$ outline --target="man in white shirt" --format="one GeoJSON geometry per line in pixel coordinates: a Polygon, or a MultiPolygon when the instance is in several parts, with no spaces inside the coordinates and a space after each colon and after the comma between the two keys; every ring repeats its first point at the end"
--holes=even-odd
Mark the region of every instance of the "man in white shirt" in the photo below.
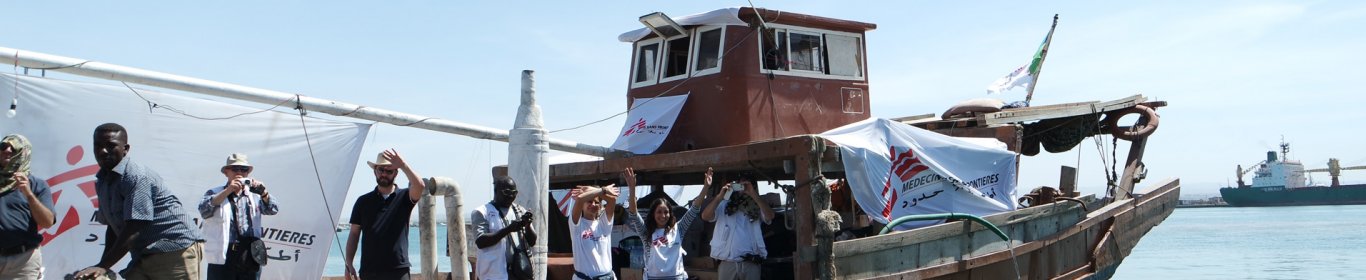
{"type": "Polygon", "coordinates": [[[477,262],[474,269],[478,280],[497,280],[510,279],[513,274],[508,266],[509,255],[515,250],[527,250],[536,243],[536,235],[532,228],[532,213],[526,209],[513,203],[518,193],[515,183],[510,177],[500,176],[494,179],[494,200],[471,212],[471,223],[475,228],[475,243],[478,248],[477,262]]]}
{"type": "Polygon", "coordinates": [[[278,213],[278,206],[266,190],[264,183],[249,177],[254,168],[247,160],[247,156],[240,153],[234,153],[227,158],[226,163],[220,170],[225,176],[227,181],[224,185],[211,188],[204,195],[198,208],[204,220],[203,229],[206,241],[204,256],[207,263],[207,271],[206,275],[208,280],[228,279],[260,279],[260,267],[241,267],[227,260],[228,252],[234,247],[251,245],[246,242],[240,242],[246,237],[260,238],[262,234],[261,215],[274,215],[278,213]]]}
{"type": "Polygon", "coordinates": [[[701,214],[704,220],[715,223],[711,243],[711,257],[721,262],[718,268],[718,279],[726,280],[737,279],[760,279],[760,261],[768,256],[759,222],[769,225],[774,216],[774,212],[760,197],[754,185],[748,179],[723,186],[719,195],[723,199],[713,199],[701,214]],[[718,206],[722,207],[722,213],[717,213],[718,206]]]}

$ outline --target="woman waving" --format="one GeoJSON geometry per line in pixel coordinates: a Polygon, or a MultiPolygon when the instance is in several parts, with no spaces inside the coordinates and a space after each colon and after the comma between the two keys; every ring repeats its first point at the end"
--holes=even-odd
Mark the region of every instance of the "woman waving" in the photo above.
{"type": "MultiPolygon", "coordinates": [[[[628,213],[628,226],[632,231],[637,232],[646,245],[644,275],[647,280],[679,280],[688,278],[683,263],[683,256],[687,254],[682,248],[682,237],[699,217],[707,192],[705,187],[692,202],[692,208],[680,219],[675,218],[672,212],[671,206],[665,198],[658,198],[649,202],[650,219],[642,220],[636,205],[636,179],[632,168],[626,168],[623,174],[624,179],[629,188],[628,213]]],[[[709,187],[712,182],[712,169],[708,168],[704,178],[704,186],[709,187]]]]}

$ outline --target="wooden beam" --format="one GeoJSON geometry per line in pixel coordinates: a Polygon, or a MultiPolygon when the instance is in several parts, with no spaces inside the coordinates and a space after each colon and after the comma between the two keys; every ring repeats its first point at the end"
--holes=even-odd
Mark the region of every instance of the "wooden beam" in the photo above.
{"type": "Polygon", "coordinates": [[[1148,100],[1142,95],[1135,95],[1117,100],[1102,102],[1087,102],[1009,109],[994,113],[990,113],[979,116],[978,120],[984,125],[991,125],[1023,122],[1047,119],[1077,116],[1112,111],[1132,107],[1148,100]]]}
{"type": "Polygon", "coordinates": [[[818,263],[813,260],[823,256],[812,258],[803,257],[803,252],[810,252],[814,245],[814,223],[815,214],[812,203],[811,184],[803,182],[821,175],[820,168],[821,157],[824,145],[823,141],[819,143],[809,142],[806,153],[798,154],[795,158],[794,178],[798,178],[793,194],[796,221],[793,229],[796,236],[793,263],[793,275],[795,279],[813,279],[818,263]]]}
{"type": "Polygon", "coordinates": [[[1132,141],[1126,161],[1124,172],[1116,188],[1110,194],[1112,198],[1132,198],[1135,181],[1138,172],[1142,171],[1143,165],[1142,160],[1148,138],[1146,135],[1132,141]]]}

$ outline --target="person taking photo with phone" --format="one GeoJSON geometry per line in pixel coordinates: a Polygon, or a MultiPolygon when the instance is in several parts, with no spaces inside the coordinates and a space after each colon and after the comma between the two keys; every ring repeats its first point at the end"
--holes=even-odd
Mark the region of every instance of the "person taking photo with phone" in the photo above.
{"type": "Polygon", "coordinates": [[[492,201],[472,211],[470,217],[471,224],[474,228],[475,244],[478,249],[477,262],[474,267],[477,280],[532,279],[531,268],[528,251],[535,243],[537,238],[532,226],[534,215],[524,207],[514,204],[518,191],[514,180],[507,176],[498,176],[493,179],[494,197],[492,201]]]}
{"type": "Polygon", "coordinates": [[[721,262],[718,268],[718,279],[726,280],[737,279],[760,279],[760,263],[768,256],[759,222],[770,224],[774,216],[774,211],[761,199],[755,186],[750,180],[743,179],[723,186],[719,194],[721,199],[713,199],[701,214],[702,218],[709,222],[715,222],[711,242],[711,257],[721,262]],[[718,207],[722,208],[718,214],[718,207]]]}
{"type": "Polygon", "coordinates": [[[197,208],[204,219],[203,230],[206,241],[204,256],[207,263],[206,279],[214,280],[260,279],[261,263],[255,261],[252,255],[252,243],[260,242],[263,232],[262,215],[278,215],[278,206],[267,190],[263,182],[250,177],[254,167],[249,163],[246,154],[234,153],[229,156],[220,171],[227,179],[223,185],[208,189],[197,208]]]}

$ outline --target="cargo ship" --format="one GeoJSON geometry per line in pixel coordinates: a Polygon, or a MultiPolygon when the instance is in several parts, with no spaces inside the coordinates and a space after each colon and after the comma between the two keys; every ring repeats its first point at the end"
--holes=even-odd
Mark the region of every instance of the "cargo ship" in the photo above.
{"type": "Polygon", "coordinates": [[[1366,166],[1341,167],[1339,159],[1330,159],[1327,168],[1313,169],[1306,170],[1301,162],[1288,159],[1289,144],[1282,142],[1279,158],[1275,151],[1268,151],[1266,159],[1247,170],[1237,166],[1238,186],[1220,189],[1223,200],[1231,206],[1244,207],[1267,206],[1330,205],[1366,204],[1366,184],[1341,185],[1339,177],[1343,170],[1366,170],[1366,166]],[[1328,172],[1332,182],[1327,186],[1313,186],[1307,183],[1308,179],[1307,175],[1316,172],[1328,172]],[[1252,185],[1246,184],[1241,178],[1249,172],[1254,173],[1252,185]]]}

